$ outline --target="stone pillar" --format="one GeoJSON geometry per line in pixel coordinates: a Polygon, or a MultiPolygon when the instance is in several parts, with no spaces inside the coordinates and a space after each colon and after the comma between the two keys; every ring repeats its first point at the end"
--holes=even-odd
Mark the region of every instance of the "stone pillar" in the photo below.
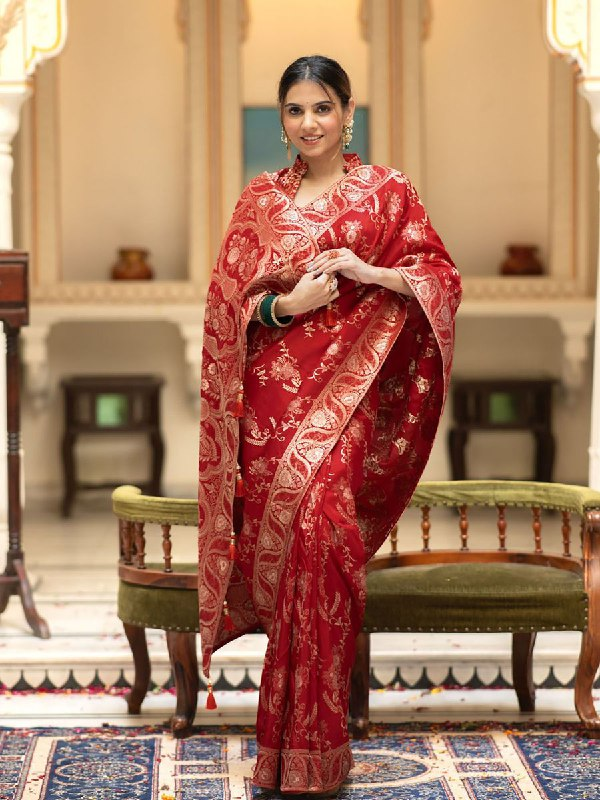
{"type": "MultiPolygon", "coordinates": [[[[594,342],[593,373],[591,432],[591,439],[589,449],[589,485],[596,490],[600,489],[600,293],[600,240],[599,240],[598,251],[595,329],[594,342]]],[[[584,92],[592,108],[592,122],[594,130],[599,138],[599,148],[597,158],[598,171],[600,175],[600,79],[597,88],[594,92],[584,92]]],[[[600,182],[598,188],[600,193],[600,182]]]]}
{"type": "MultiPolygon", "coordinates": [[[[66,0],[14,0],[4,4],[0,12],[0,249],[13,249],[12,190],[12,174],[13,168],[12,141],[19,128],[21,106],[31,92],[31,78],[38,64],[61,51],[66,37],[66,0]]],[[[4,568],[5,554],[8,550],[6,442],[0,438],[3,443],[0,447],[0,567],[4,568]]],[[[0,430],[6,431],[6,393],[5,340],[3,333],[0,337],[0,430]]]]}
{"type": "MultiPolygon", "coordinates": [[[[579,89],[590,105],[592,124],[600,142],[600,0],[546,0],[546,35],[551,47],[575,64],[579,74],[579,89]]],[[[589,485],[596,490],[600,489],[600,306],[598,290],[600,289],[600,248],[599,246],[597,274],[595,338],[593,373],[591,440],[589,450],[589,485]]],[[[598,167],[600,171],[600,149],[598,159],[598,167]]]]}
{"type": "Polygon", "coordinates": [[[363,0],[360,9],[363,37],[370,42],[370,145],[372,162],[385,164],[405,172],[421,194],[425,194],[425,178],[422,159],[422,139],[424,135],[422,120],[422,42],[426,35],[430,9],[428,0],[363,0]]]}

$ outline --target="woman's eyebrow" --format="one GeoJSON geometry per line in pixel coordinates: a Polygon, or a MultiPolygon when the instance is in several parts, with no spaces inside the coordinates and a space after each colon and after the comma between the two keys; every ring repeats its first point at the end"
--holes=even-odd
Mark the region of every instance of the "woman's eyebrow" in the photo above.
{"type": "MultiPolygon", "coordinates": [[[[317,101],[311,104],[306,104],[309,105],[315,106],[324,105],[329,105],[333,104],[333,101],[329,99],[317,101]]],[[[286,103],[283,108],[294,107],[302,107],[303,104],[296,102],[286,103]]]]}

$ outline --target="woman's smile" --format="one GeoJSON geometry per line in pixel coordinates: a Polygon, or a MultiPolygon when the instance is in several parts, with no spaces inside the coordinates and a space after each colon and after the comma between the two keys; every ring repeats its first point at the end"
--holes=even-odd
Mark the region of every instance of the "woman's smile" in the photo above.
{"type": "Polygon", "coordinates": [[[307,144],[312,144],[316,143],[322,139],[324,137],[321,135],[315,135],[311,136],[301,136],[302,141],[306,143],[307,144]]]}

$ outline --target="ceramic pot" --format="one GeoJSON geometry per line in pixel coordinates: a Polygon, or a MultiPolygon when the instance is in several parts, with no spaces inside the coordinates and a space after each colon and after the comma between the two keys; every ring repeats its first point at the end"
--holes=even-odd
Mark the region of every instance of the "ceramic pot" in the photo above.
{"type": "Polygon", "coordinates": [[[146,249],[129,247],[118,249],[119,259],[113,266],[111,274],[113,279],[118,280],[147,280],[153,278],[153,271],[146,260],[150,252],[146,249]]]}
{"type": "Polygon", "coordinates": [[[507,246],[508,257],[500,264],[500,271],[502,275],[539,275],[543,274],[543,266],[537,255],[538,247],[534,245],[511,244],[507,246]]]}

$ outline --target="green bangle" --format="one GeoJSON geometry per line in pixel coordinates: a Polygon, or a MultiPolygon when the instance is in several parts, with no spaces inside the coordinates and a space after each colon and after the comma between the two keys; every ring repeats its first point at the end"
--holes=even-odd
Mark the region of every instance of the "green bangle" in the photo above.
{"type": "Polygon", "coordinates": [[[278,299],[279,295],[274,294],[270,294],[265,296],[259,304],[258,315],[261,322],[268,327],[286,327],[293,321],[294,317],[289,315],[283,317],[277,318],[273,311],[273,307],[278,299]]]}

